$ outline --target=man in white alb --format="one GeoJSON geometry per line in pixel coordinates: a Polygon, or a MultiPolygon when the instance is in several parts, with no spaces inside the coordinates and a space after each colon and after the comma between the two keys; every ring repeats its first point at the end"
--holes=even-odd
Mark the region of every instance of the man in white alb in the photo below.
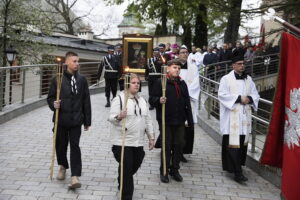
{"type": "Polygon", "coordinates": [[[223,170],[227,171],[235,174],[234,180],[239,183],[242,183],[248,180],[243,174],[241,165],[245,165],[247,151],[248,139],[251,132],[251,115],[252,109],[257,110],[258,106],[259,96],[255,84],[250,76],[245,74],[244,58],[239,56],[232,58],[232,64],[233,70],[228,74],[221,78],[220,84],[218,92],[218,96],[220,103],[220,130],[223,136],[222,143],[222,164],[223,170]]]}

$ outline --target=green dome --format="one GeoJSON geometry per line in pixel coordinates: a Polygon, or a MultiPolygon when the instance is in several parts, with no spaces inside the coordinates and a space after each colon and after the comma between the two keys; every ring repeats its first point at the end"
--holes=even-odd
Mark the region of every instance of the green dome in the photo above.
{"type": "Polygon", "coordinates": [[[139,21],[137,17],[136,17],[132,14],[126,14],[128,15],[124,15],[124,17],[122,21],[118,26],[119,27],[136,27],[145,28],[139,21]]]}

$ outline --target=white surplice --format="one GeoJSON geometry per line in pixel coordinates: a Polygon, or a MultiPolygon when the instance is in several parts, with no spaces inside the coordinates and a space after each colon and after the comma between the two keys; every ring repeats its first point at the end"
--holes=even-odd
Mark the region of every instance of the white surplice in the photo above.
{"type": "Polygon", "coordinates": [[[188,59],[188,64],[187,68],[189,69],[181,69],[180,73],[180,77],[186,82],[188,88],[190,99],[194,123],[197,123],[197,119],[198,111],[200,89],[199,74],[198,68],[194,62],[190,62],[188,59]]]}
{"type": "Polygon", "coordinates": [[[188,57],[188,62],[196,64],[196,65],[199,70],[200,66],[201,64],[202,66],[203,62],[203,57],[205,56],[201,56],[203,55],[199,52],[194,53],[196,54],[190,53],[188,57]]]}
{"type": "Polygon", "coordinates": [[[238,134],[238,137],[232,137],[230,144],[239,146],[239,140],[238,142],[239,135],[244,135],[248,136],[251,131],[251,110],[250,105],[243,105],[239,103],[235,103],[239,95],[244,96],[251,96],[253,101],[251,105],[255,111],[258,109],[259,94],[258,93],[255,84],[250,76],[247,76],[247,79],[240,80],[235,78],[234,71],[233,69],[229,74],[226,75],[221,78],[220,84],[218,92],[218,96],[220,103],[220,130],[223,135],[229,135],[234,134],[238,134]]]}

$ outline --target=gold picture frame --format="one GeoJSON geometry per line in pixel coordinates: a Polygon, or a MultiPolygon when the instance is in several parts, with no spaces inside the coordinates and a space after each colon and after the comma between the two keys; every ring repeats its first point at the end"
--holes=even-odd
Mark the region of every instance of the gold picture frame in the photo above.
{"type": "Polygon", "coordinates": [[[140,73],[144,74],[145,72],[146,66],[147,64],[147,60],[152,57],[153,41],[153,37],[149,35],[137,34],[125,34],[127,35],[123,35],[123,62],[122,60],[123,69],[124,73],[140,73]]]}

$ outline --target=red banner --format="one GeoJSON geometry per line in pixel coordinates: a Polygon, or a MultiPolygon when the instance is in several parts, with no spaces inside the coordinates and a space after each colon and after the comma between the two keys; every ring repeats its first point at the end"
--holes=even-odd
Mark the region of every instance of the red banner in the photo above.
{"type": "Polygon", "coordinates": [[[287,33],[282,33],[281,50],[281,60],[277,86],[277,88],[273,104],[273,108],[274,108],[264,149],[261,159],[261,163],[264,164],[277,167],[282,168],[282,182],[281,187],[283,196],[287,200],[300,200],[300,185],[298,182],[300,179],[300,113],[300,40],[292,35],[287,33]]]}

